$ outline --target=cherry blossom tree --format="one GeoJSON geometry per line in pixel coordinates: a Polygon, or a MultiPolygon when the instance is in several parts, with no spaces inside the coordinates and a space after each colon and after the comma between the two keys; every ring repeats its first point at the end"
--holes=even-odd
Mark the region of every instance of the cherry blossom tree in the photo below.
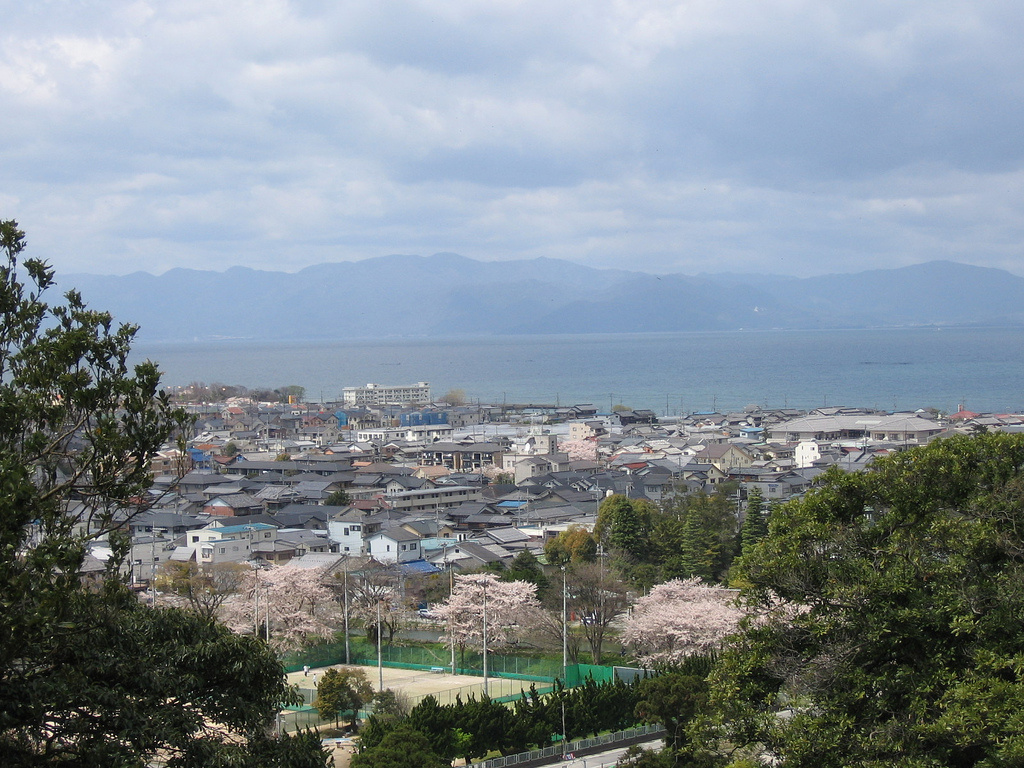
{"type": "Polygon", "coordinates": [[[725,637],[735,632],[744,613],[735,605],[735,591],[705,585],[697,578],[675,579],[654,587],[648,595],[636,601],[631,614],[626,621],[622,637],[624,642],[635,650],[642,664],[652,666],[677,663],[690,654],[718,646],[725,637]]]}
{"type": "Polygon", "coordinates": [[[509,645],[525,631],[535,625],[540,608],[536,595],[536,585],[523,581],[502,582],[491,573],[456,575],[454,590],[445,602],[434,608],[434,613],[449,626],[449,643],[464,651],[468,647],[483,647],[483,619],[485,600],[487,620],[487,643],[489,648],[509,645]]]}
{"type": "Polygon", "coordinates": [[[221,619],[237,632],[252,631],[254,626],[263,626],[269,615],[271,643],[280,649],[300,648],[311,638],[329,635],[335,626],[337,607],[333,593],[326,583],[323,569],[308,569],[289,564],[253,572],[246,578],[244,587],[231,599],[225,602],[221,610],[221,619]]]}
{"type": "Polygon", "coordinates": [[[585,438],[583,439],[571,440],[558,443],[559,450],[568,454],[570,460],[575,461],[592,461],[596,462],[598,458],[597,441],[592,438],[585,438]]]}

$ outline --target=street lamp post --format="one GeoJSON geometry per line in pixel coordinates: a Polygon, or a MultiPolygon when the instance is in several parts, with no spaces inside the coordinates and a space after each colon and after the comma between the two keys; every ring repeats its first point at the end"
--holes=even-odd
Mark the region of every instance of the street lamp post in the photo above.
{"type": "Polygon", "coordinates": [[[484,575],[482,583],[483,590],[482,607],[482,625],[483,637],[482,641],[483,659],[483,692],[486,697],[488,694],[488,666],[487,643],[487,600],[486,589],[487,579],[484,575]]]}
{"type": "Polygon", "coordinates": [[[265,606],[266,610],[265,621],[265,640],[269,646],[271,633],[270,630],[271,617],[270,610],[270,586],[269,582],[265,587],[265,606]]]}
{"type": "Polygon", "coordinates": [[[344,631],[345,641],[345,654],[346,664],[351,664],[349,624],[348,578],[348,555],[346,554],[343,561],[343,574],[344,578],[343,589],[344,631]]]}
{"type": "Polygon", "coordinates": [[[566,567],[563,563],[562,569],[563,575],[562,628],[563,676],[563,683],[567,683],[567,672],[568,658],[567,649],[568,645],[567,640],[567,584],[566,567]]]}
{"type": "MultiPolygon", "coordinates": [[[[454,631],[454,616],[450,610],[448,613],[448,626],[450,638],[451,654],[451,671],[452,675],[456,675],[455,629],[454,631]]],[[[449,573],[450,587],[449,600],[454,590],[454,572],[448,563],[447,559],[448,555],[448,548],[446,545],[445,550],[445,566],[449,573]]]]}
{"type": "Polygon", "coordinates": [[[258,639],[260,634],[259,629],[259,582],[258,577],[259,569],[254,567],[254,588],[253,592],[254,602],[253,614],[254,624],[254,636],[258,639]]]}
{"type": "Polygon", "coordinates": [[[377,656],[379,683],[379,691],[383,691],[383,677],[382,654],[381,610],[381,598],[378,596],[376,609],[377,613],[377,656]]]}

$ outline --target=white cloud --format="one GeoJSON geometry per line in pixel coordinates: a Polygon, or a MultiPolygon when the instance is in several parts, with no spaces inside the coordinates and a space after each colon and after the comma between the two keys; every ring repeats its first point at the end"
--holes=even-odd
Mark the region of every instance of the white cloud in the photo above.
{"type": "Polygon", "coordinates": [[[566,257],[600,266],[671,271],[750,270],[807,274],[951,258],[1020,270],[1014,249],[1024,231],[1019,191],[1024,148],[1017,137],[1022,116],[1022,9],[1009,1],[884,3],[837,0],[595,0],[554,3],[531,0],[397,0],[393,3],[250,0],[176,3],[54,0],[9,9],[0,51],[0,188],[6,193],[0,216],[18,218],[33,242],[62,271],[122,272],[183,266],[221,269],[236,264],[291,271],[321,261],[452,250],[477,258],[566,257]]]}

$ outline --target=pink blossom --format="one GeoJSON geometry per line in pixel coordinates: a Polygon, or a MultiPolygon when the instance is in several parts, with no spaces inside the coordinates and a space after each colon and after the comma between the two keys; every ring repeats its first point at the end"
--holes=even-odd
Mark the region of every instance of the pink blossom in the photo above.
{"type": "Polygon", "coordinates": [[[446,601],[434,609],[435,614],[449,626],[449,642],[459,647],[470,646],[482,647],[484,602],[486,599],[487,627],[487,640],[489,648],[506,645],[521,637],[526,630],[534,625],[540,606],[536,596],[536,585],[522,581],[502,582],[491,574],[467,574],[456,577],[454,590],[446,601]]]}
{"type": "Polygon", "coordinates": [[[309,638],[330,635],[336,623],[337,606],[332,592],[325,584],[325,575],[322,569],[304,569],[289,564],[255,572],[247,580],[245,587],[222,607],[220,618],[232,629],[239,632],[251,632],[255,624],[265,622],[269,607],[271,642],[279,648],[301,647],[309,638]],[[253,619],[258,604],[259,613],[258,622],[253,619]],[[254,597],[254,590],[258,584],[259,597],[254,597]]]}
{"type": "Polygon", "coordinates": [[[743,614],[735,603],[736,591],[704,585],[697,577],[684,580],[677,579],[655,586],[648,595],[637,600],[625,625],[623,641],[634,649],[642,663],[649,666],[674,663],[695,652],[718,646],[726,636],[734,633],[743,614]]]}

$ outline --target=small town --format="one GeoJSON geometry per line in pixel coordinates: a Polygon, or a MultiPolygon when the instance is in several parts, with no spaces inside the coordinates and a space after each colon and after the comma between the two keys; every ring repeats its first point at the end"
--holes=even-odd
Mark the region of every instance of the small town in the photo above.
{"type": "Polygon", "coordinates": [[[544,543],[574,525],[593,531],[600,501],[613,494],[658,503],[677,494],[710,493],[726,486],[740,518],[749,493],[756,488],[766,503],[786,501],[803,493],[831,465],[851,472],[866,468],[875,457],[922,445],[938,437],[991,430],[1024,432],[1024,416],[961,411],[945,415],[930,411],[887,413],[853,407],[830,407],[811,410],[751,408],[740,413],[695,413],[663,424],[653,412],[618,406],[603,414],[590,403],[550,409],[509,405],[455,405],[432,400],[429,385],[346,387],[344,402],[267,404],[236,397],[221,403],[187,403],[197,422],[185,454],[166,450],[153,465],[156,499],[146,514],[132,518],[134,581],[148,585],[158,564],[170,561],[204,564],[247,561],[277,566],[307,555],[367,556],[382,564],[400,564],[423,574],[443,569],[474,570],[498,561],[506,565],[525,548],[541,557],[544,543]]]}
{"type": "MultiPolygon", "coordinates": [[[[359,742],[354,727],[360,717],[380,717],[383,693],[412,704],[430,696],[451,704],[455,693],[515,702],[530,685],[574,687],[605,668],[610,681],[636,681],[642,670],[683,663],[735,629],[740,616],[727,606],[736,593],[730,578],[732,562],[766,533],[766,516],[780,504],[802,497],[830,468],[859,474],[879,459],[956,435],[1024,432],[1024,415],[924,411],[892,413],[838,405],[810,410],[749,408],[733,413],[695,413],[669,418],[619,404],[603,412],[593,405],[467,404],[459,390],[435,398],[428,384],[347,386],[339,403],[306,403],[297,387],[278,389],[274,403],[235,387],[177,387],[173,396],[192,418],[191,432],[154,456],[149,497],[124,515],[132,546],[121,569],[143,604],[199,608],[241,633],[263,638],[277,650],[303,700],[279,713],[279,732],[319,728],[338,765],[347,765],[359,742]],[[676,604],[705,605],[707,611],[676,627],[644,624],[676,604]],[[322,685],[345,669],[347,690],[363,690],[362,696],[330,710],[322,685]],[[534,655],[532,675],[509,674],[496,654],[534,655]],[[502,582],[530,584],[530,594],[502,595],[502,582]],[[353,725],[342,730],[329,727],[346,709],[353,725]],[[479,624],[491,589],[490,626],[479,624]],[[626,532],[631,514],[643,531],[626,532]]],[[[627,742],[657,749],[662,745],[664,712],[634,724],[632,711],[621,722],[645,728],[627,742]]],[[[93,538],[82,572],[103,574],[111,551],[107,537],[93,538]]],[[[567,757],[569,741],[547,747],[549,762],[567,757]]]]}
{"type": "Polygon", "coordinates": [[[5,3],[0,63],[0,665],[0,768],[1024,768],[1024,153],[1022,149],[1024,4],[997,0],[963,2],[602,0],[570,3],[471,0],[170,2],[5,3]]]}

